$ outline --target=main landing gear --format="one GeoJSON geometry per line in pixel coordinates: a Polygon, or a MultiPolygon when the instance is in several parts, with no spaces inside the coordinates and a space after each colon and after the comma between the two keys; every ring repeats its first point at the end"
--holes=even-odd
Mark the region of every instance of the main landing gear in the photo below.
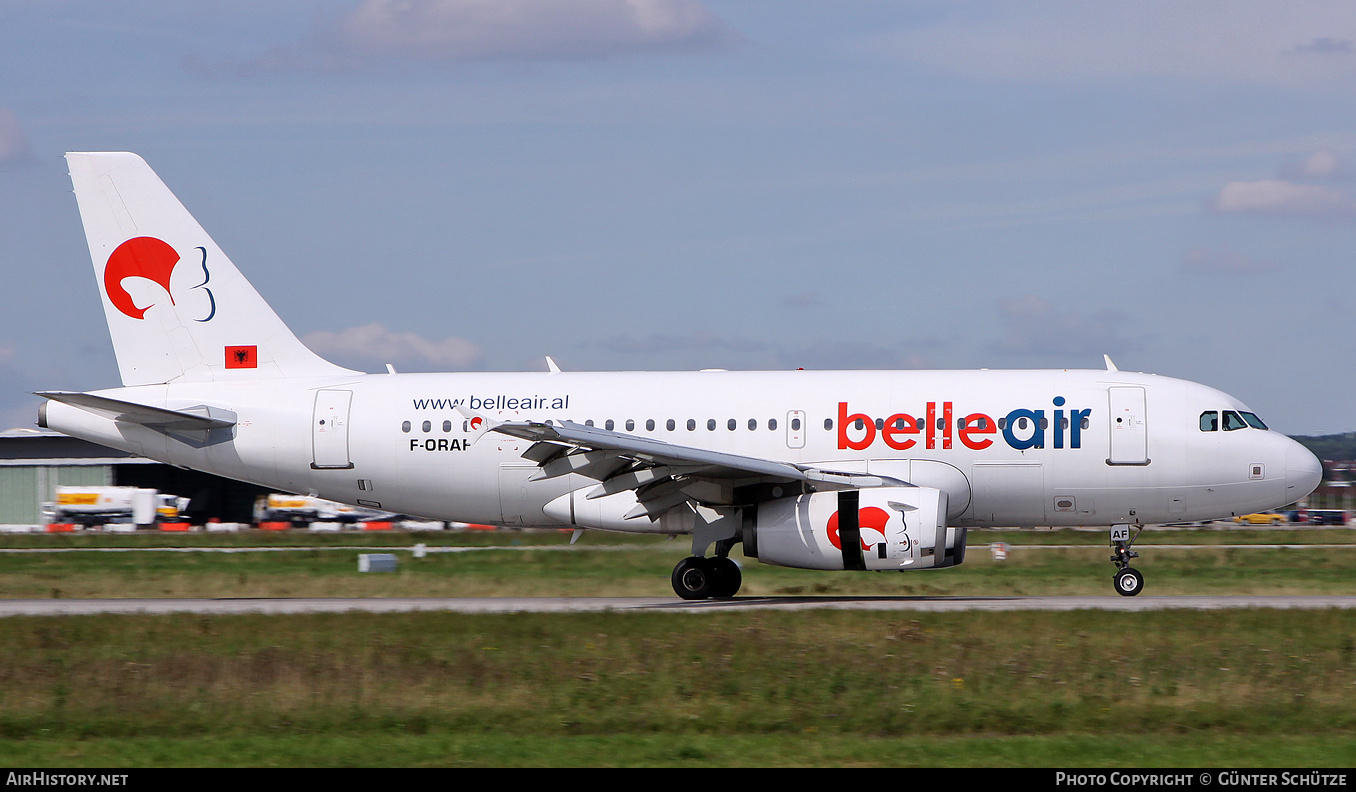
{"type": "Polygon", "coordinates": [[[1142,527],[1131,538],[1129,525],[1117,525],[1110,528],[1110,539],[1114,552],[1110,560],[1116,564],[1118,569],[1113,578],[1113,586],[1117,593],[1123,596],[1135,596],[1143,590],[1144,582],[1142,574],[1129,566],[1130,560],[1140,556],[1130,548],[1141,531],[1142,527]]]}
{"type": "Polygon", "coordinates": [[[698,556],[691,556],[679,562],[674,569],[671,577],[674,591],[680,597],[686,600],[698,600],[710,598],[731,598],[736,594],[742,583],[742,574],[738,565],[725,555],[706,558],[698,556]]]}

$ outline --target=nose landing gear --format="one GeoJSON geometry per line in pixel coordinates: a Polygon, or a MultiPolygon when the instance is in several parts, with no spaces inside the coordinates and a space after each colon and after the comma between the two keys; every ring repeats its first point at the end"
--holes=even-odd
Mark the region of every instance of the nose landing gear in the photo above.
{"type": "Polygon", "coordinates": [[[1144,584],[1143,576],[1139,571],[1130,567],[1130,560],[1140,556],[1130,548],[1142,530],[1141,526],[1131,537],[1129,525],[1115,525],[1110,528],[1110,542],[1115,551],[1110,560],[1117,565],[1118,569],[1113,578],[1113,586],[1117,593],[1123,596],[1135,596],[1142,591],[1144,584]]]}

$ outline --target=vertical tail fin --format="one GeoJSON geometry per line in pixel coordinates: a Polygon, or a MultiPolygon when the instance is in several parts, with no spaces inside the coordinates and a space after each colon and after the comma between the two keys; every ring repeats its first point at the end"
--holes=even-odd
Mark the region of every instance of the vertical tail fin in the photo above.
{"type": "Polygon", "coordinates": [[[127,386],[172,382],[311,376],[349,373],[312,353],[292,333],[145,162],[134,153],[67,153],[67,160],[123,383],[127,386]]]}

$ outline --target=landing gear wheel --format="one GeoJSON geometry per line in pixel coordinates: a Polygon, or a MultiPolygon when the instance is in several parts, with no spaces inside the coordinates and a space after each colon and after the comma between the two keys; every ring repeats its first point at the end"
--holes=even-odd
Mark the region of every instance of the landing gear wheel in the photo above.
{"type": "Polygon", "coordinates": [[[707,560],[715,578],[710,596],[716,598],[733,598],[738,591],[742,583],[742,573],[737,563],[727,557],[714,557],[707,560]]]}
{"type": "Polygon", "coordinates": [[[691,556],[680,561],[675,567],[671,576],[673,589],[678,596],[686,600],[701,600],[713,596],[717,582],[718,575],[708,559],[696,556],[691,556]]]}
{"type": "Polygon", "coordinates": [[[1125,596],[1134,596],[1142,591],[1144,583],[1142,574],[1130,567],[1126,567],[1117,571],[1113,580],[1114,587],[1118,594],[1125,596]]]}

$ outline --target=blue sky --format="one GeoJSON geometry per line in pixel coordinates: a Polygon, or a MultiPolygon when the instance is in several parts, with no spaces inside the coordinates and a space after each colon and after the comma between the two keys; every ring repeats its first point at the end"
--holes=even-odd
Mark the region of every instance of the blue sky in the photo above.
{"type": "Polygon", "coordinates": [[[1356,226],[1356,12],[1346,3],[738,2],[683,0],[387,0],[236,2],[0,0],[0,383],[0,424],[32,425],[36,390],[116,386],[117,374],[62,154],[69,150],[131,150],[143,155],[298,334],[326,357],[364,370],[544,370],[547,353],[566,369],[1100,367],[1105,352],[1122,368],[1188,378],[1234,393],[1285,433],[1354,431],[1352,263],[1356,226]]]}

